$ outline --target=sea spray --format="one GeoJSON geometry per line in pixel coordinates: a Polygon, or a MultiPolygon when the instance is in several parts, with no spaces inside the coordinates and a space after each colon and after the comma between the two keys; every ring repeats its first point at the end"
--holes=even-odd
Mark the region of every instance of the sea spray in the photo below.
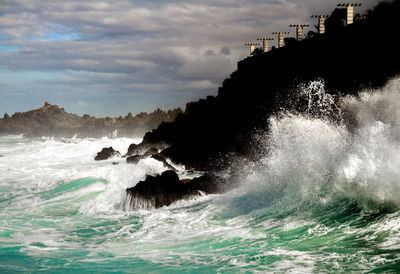
{"type": "Polygon", "coordinates": [[[363,206],[370,206],[396,208],[400,205],[400,190],[399,109],[399,80],[392,82],[382,90],[361,93],[360,98],[350,97],[342,98],[338,103],[324,92],[323,83],[318,81],[300,87],[304,89],[299,95],[312,102],[305,114],[293,113],[285,111],[269,119],[269,130],[262,138],[265,154],[248,175],[242,186],[247,198],[250,192],[256,192],[257,199],[245,199],[259,205],[258,199],[264,199],[259,193],[264,191],[266,200],[270,200],[278,195],[283,196],[278,201],[284,200],[293,208],[303,209],[313,207],[318,208],[322,205],[342,199],[352,199],[363,206]],[[336,113],[339,120],[325,117],[327,113],[336,113]]]}

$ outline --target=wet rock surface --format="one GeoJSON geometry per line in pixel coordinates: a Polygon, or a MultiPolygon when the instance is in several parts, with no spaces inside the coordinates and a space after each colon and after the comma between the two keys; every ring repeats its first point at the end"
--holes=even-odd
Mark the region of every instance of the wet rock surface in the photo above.
{"type": "Polygon", "coordinates": [[[112,147],[107,147],[109,148],[104,148],[99,152],[97,154],[94,159],[97,161],[104,160],[108,159],[114,156],[120,156],[120,155],[119,151],[114,150],[112,147]]]}
{"type": "Polygon", "coordinates": [[[140,182],[135,186],[126,190],[129,204],[133,208],[141,208],[145,207],[150,208],[159,208],[163,206],[167,206],[179,200],[186,199],[200,195],[200,193],[192,189],[187,188],[179,179],[178,175],[173,171],[164,171],[161,175],[151,176],[147,176],[145,180],[140,182]]]}
{"type": "Polygon", "coordinates": [[[176,172],[171,170],[167,170],[160,175],[152,176],[147,176],[145,180],[140,182],[135,186],[126,190],[127,197],[127,201],[131,209],[152,208],[159,208],[163,206],[167,206],[179,200],[192,198],[203,194],[201,193],[210,194],[221,193],[226,190],[225,185],[225,180],[215,175],[207,174],[189,181],[187,180],[180,180],[176,172]]]}
{"type": "Polygon", "coordinates": [[[208,174],[208,173],[200,177],[192,179],[191,181],[186,183],[186,187],[190,189],[197,190],[201,191],[207,194],[220,194],[225,192],[229,189],[226,180],[220,177],[213,174],[208,174]]]}
{"type": "Polygon", "coordinates": [[[178,171],[177,169],[167,162],[165,158],[159,154],[155,154],[150,157],[152,158],[163,163],[164,167],[168,168],[169,170],[178,171]]]}
{"type": "Polygon", "coordinates": [[[126,158],[126,162],[130,164],[136,164],[141,160],[147,157],[143,157],[143,155],[132,155],[134,156],[130,156],[126,158]]]}
{"type": "Polygon", "coordinates": [[[138,148],[138,145],[133,143],[128,147],[128,150],[126,156],[131,156],[135,154],[138,148]]]}
{"type": "MultiPolygon", "coordinates": [[[[158,149],[156,148],[149,148],[144,154],[140,155],[138,154],[130,156],[126,158],[126,162],[130,164],[136,164],[140,161],[149,157],[163,163],[164,167],[165,167],[170,170],[177,171],[179,171],[177,169],[167,162],[167,161],[163,156],[158,153],[158,149]]],[[[131,150],[134,151],[138,151],[138,145],[137,147],[136,145],[135,150],[131,150]]],[[[129,148],[128,151],[127,156],[129,153],[129,148]]]]}

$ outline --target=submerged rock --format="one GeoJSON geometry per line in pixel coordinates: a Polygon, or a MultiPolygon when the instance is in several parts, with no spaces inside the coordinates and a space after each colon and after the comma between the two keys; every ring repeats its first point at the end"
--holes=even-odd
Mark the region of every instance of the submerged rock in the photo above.
{"type": "Polygon", "coordinates": [[[94,159],[97,161],[101,160],[105,160],[110,158],[114,156],[120,156],[120,155],[119,151],[114,150],[112,147],[107,147],[109,148],[104,148],[99,152],[97,154],[94,159]]]}
{"type": "Polygon", "coordinates": [[[159,208],[163,206],[167,206],[179,200],[191,198],[202,195],[202,193],[208,194],[221,193],[226,190],[225,185],[226,181],[219,177],[211,174],[207,174],[189,181],[187,179],[180,181],[176,172],[172,170],[167,170],[160,175],[152,176],[147,176],[145,180],[140,182],[135,186],[126,190],[129,207],[133,209],[154,208],[159,208]]]}

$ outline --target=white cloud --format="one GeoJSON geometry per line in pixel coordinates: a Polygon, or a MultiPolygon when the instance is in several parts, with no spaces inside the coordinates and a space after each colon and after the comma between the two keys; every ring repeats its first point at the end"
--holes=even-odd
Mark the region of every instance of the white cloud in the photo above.
{"type": "Polygon", "coordinates": [[[185,88],[192,89],[200,90],[203,89],[210,89],[218,87],[215,85],[217,84],[210,82],[212,81],[206,80],[202,80],[200,81],[192,81],[186,85],[185,84],[185,88]]]}
{"type": "Polygon", "coordinates": [[[86,105],[87,104],[83,101],[79,100],[78,102],[77,100],[77,106],[80,107],[85,107],[86,105]]]}

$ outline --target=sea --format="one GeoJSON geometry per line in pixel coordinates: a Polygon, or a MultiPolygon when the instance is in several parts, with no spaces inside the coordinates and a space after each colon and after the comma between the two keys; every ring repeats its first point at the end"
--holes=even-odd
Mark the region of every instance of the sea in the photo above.
{"type": "MultiPolygon", "coordinates": [[[[140,139],[109,137],[95,139],[87,138],[26,138],[22,135],[0,136],[0,273],[272,273],[400,273],[400,79],[394,79],[384,88],[372,91],[366,90],[357,97],[345,96],[335,100],[323,92],[323,82],[312,83],[298,91],[309,99],[310,111],[300,113],[286,109],[269,118],[269,128],[256,136],[263,147],[259,160],[240,167],[239,186],[224,194],[201,196],[157,209],[134,209],[127,204],[126,188],[133,187],[148,174],[158,174],[165,170],[163,164],[151,158],[143,160],[136,164],[127,164],[124,158],[118,157],[103,161],[94,161],[94,156],[104,147],[110,146],[124,154],[131,143],[140,143],[140,139]],[[332,119],[332,109],[339,118],[332,119]]],[[[199,175],[187,172],[183,166],[177,166],[180,179],[199,175]]]]}

